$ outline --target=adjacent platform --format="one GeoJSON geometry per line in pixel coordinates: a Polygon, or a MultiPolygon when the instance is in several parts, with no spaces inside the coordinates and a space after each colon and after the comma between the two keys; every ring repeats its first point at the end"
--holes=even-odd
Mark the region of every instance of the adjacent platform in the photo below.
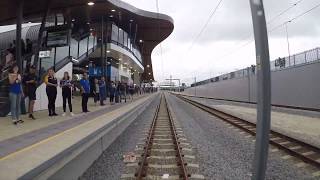
{"type": "Polygon", "coordinates": [[[9,120],[1,120],[2,128],[7,127],[11,132],[15,135],[5,136],[0,135],[3,139],[0,143],[0,179],[4,179],[8,180],[13,179],[55,179],[61,177],[72,179],[80,172],[85,170],[111,143],[132,121],[134,118],[146,108],[155,95],[146,95],[136,98],[132,102],[119,104],[113,106],[95,107],[91,103],[90,107],[91,113],[83,114],[79,114],[79,110],[74,111],[78,114],[74,117],[63,117],[49,118],[45,116],[46,112],[42,112],[38,114],[39,119],[32,121],[26,121],[24,124],[17,127],[11,124],[9,120]],[[69,170],[77,168],[74,172],[69,170]],[[68,173],[64,172],[67,170],[71,171],[68,173]],[[5,173],[7,172],[16,172],[14,173],[5,173]],[[83,158],[87,158],[84,162],[83,158]]]}
{"type": "MultiPolygon", "coordinates": [[[[320,148],[320,112],[317,112],[301,110],[282,108],[273,107],[271,117],[271,125],[273,130],[280,132],[289,136],[306,142],[314,145],[320,148]]],[[[188,97],[199,102],[225,112],[249,121],[256,123],[256,109],[255,105],[253,105],[242,103],[228,102],[202,98],[188,97]]]]}

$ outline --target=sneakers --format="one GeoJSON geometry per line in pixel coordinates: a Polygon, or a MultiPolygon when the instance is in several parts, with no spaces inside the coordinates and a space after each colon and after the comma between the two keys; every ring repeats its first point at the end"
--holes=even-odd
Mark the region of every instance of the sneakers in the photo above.
{"type": "Polygon", "coordinates": [[[75,116],[75,115],[72,111],[70,114],[71,116],[75,116]]]}
{"type": "Polygon", "coordinates": [[[29,118],[33,119],[31,120],[36,120],[36,118],[32,115],[34,114],[29,114],[29,118]]]}
{"type": "Polygon", "coordinates": [[[65,117],[66,115],[66,113],[63,113],[62,116],[65,117]]]}

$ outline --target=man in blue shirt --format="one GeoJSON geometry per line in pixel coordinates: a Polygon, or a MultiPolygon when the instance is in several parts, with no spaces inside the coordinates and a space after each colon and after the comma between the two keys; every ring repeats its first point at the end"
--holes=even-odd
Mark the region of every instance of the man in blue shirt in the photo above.
{"type": "Polygon", "coordinates": [[[85,73],[83,73],[83,77],[80,81],[82,97],[82,111],[85,113],[89,112],[87,106],[88,100],[90,93],[90,83],[88,79],[88,75],[85,71],[85,73]]]}

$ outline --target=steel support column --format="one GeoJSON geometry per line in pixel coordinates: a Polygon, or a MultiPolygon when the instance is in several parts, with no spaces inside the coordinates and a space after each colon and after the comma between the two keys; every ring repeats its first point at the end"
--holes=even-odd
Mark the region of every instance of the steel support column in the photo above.
{"type": "Polygon", "coordinates": [[[267,165],[269,142],[270,121],[271,105],[271,89],[270,66],[268,38],[267,27],[265,18],[265,14],[262,0],[249,0],[250,2],[253,23],[255,42],[256,49],[257,77],[257,125],[256,134],[255,153],[253,165],[253,173],[252,180],[261,180],[265,179],[265,173],[267,165]]]}
{"type": "MultiPolygon", "coordinates": [[[[54,57],[53,70],[56,71],[56,63],[57,51],[57,47],[54,47],[54,57]]],[[[55,26],[59,25],[58,24],[58,19],[56,13],[55,15],[55,26]]]]}
{"type": "Polygon", "coordinates": [[[104,60],[105,62],[104,56],[104,52],[103,54],[104,50],[104,18],[102,15],[101,20],[101,65],[103,76],[104,74],[104,68],[105,70],[104,65],[104,60]]]}
{"type": "Polygon", "coordinates": [[[45,26],[47,17],[49,13],[50,8],[51,0],[46,0],[46,4],[45,11],[42,18],[41,25],[39,30],[37,43],[36,45],[35,52],[34,65],[37,66],[39,59],[39,52],[42,45],[43,32],[45,31],[45,26]]]}
{"type": "Polygon", "coordinates": [[[15,43],[16,49],[16,61],[21,72],[23,72],[23,65],[22,52],[21,47],[22,49],[21,36],[22,30],[23,12],[24,0],[17,0],[17,15],[16,32],[16,45],[15,43]]]}

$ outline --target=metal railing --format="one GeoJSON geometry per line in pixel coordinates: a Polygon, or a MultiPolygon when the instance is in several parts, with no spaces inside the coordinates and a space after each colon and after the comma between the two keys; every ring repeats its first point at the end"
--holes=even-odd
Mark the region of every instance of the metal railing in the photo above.
{"type": "Polygon", "coordinates": [[[133,48],[132,49],[132,50],[126,46],[119,42],[112,40],[110,40],[111,43],[121,47],[128,51],[129,52],[136,58],[137,58],[137,59],[141,64],[142,62],[142,58],[141,54],[137,49],[133,48]]]}
{"type": "MultiPolygon", "coordinates": [[[[315,62],[320,60],[320,48],[317,48],[313,49],[296,54],[293,55],[289,57],[279,58],[275,60],[270,62],[270,67],[271,71],[277,71],[286,69],[298,66],[315,62]]],[[[255,75],[256,69],[255,71],[256,66],[252,66],[244,69],[243,69],[225,74],[212,78],[208,79],[198,82],[192,84],[191,87],[197,86],[219,81],[231,79],[247,77],[249,75],[255,75]]]]}

